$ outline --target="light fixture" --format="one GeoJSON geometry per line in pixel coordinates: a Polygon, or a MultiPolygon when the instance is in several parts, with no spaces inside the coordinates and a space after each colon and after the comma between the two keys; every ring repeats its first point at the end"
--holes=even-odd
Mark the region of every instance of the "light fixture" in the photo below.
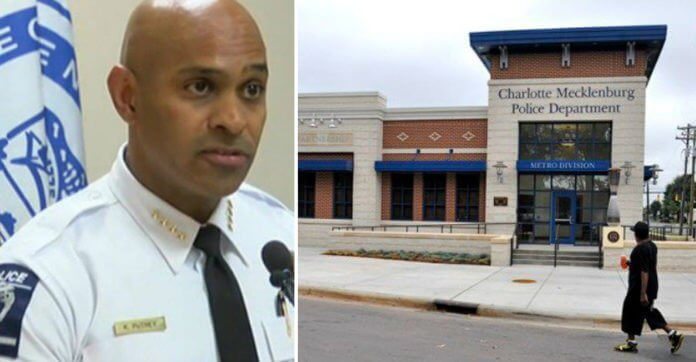
{"type": "Polygon", "coordinates": [[[496,173],[497,179],[499,183],[503,183],[504,179],[503,176],[503,172],[505,168],[507,168],[503,161],[497,161],[497,163],[492,167],[496,168],[496,173]]]}
{"type": "Polygon", "coordinates": [[[625,163],[620,167],[624,170],[625,180],[625,184],[627,185],[629,184],[629,180],[632,174],[632,169],[636,167],[629,161],[625,161],[625,163]]]}
{"type": "Polygon", "coordinates": [[[331,114],[328,123],[328,127],[331,128],[337,128],[338,126],[338,125],[342,124],[342,120],[339,118],[334,117],[334,114],[331,114]]]}
{"type": "Polygon", "coordinates": [[[311,118],[309,123],[309,127],[316,128],[318,127],[316,116],[314,113],[311,118]]]}
{"type": "Polygon", "coordinates": [[[299,118],[299,125],[306,125],[312,128],[317,128],[321,125],[327,124],[328,128],[334,129],[339,127],[338,126],[342,124],[343,120],[334,116],[333,113],[329,116],[323,115],[318,115],[314,112],[311,117],[307,118],[299,118]]]}
{"type": "Polygon", "coordinates": [[[571,147],[575,145],[575,136],[573,135],[569,132],[565,132],[560,140],[559,144],[565,147],[571,147]]]}
{"type": "Polygon", "coordinates": [[[659,172],[661,172],[664,170],[659,168],[659,165],[655,164],[654,164],[652,169],[652,173],[653,185],[657,185],[657,181],[659,176],[659,172]]]}

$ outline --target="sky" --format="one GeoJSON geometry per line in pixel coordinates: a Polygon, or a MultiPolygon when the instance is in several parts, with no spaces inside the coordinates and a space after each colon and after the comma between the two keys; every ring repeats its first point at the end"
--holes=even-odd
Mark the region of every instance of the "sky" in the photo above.
{"type": "Polygon", "coordinates": [[[675,140],[677,128],[690,122],[696,126],[696,1],[595,0],[579,1],[497,1],[431,0],[427,1],[395,0],[296,0],[296,19],[298,50],[298,89],[300,93],[319,92],[378,91],[387,97],[389,107],[487,106],[489,73],[469,45],[469,32],[484,31],[595,26],[668,25],[667,39],[647,88],[646,103],[646,164],[659,164],[663,171],[652,190],[663,190],[672,179],[683,172],[683,142],[675,140]]]}

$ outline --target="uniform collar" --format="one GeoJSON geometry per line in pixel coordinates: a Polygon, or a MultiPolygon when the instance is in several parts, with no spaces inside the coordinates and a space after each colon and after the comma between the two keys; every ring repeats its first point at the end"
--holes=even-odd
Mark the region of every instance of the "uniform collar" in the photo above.
{"type": "MultiPolygon", "coordinates": [[[[111,171],[109,184],[111,189],[120,202],[154,243],[174,273],[178,273],[192,248],[198,231],[203,225],[160,198],[149,190],[138,181],[130,171],[125,162],[126,145],[124,144],[120,149],[111,171]]],[[[207,222],[215,225],[227,235],[227,239],[231,240],[230,233],[234,226],[233,211],[231,198],[227,197],[222,199],[207,222]]]]}

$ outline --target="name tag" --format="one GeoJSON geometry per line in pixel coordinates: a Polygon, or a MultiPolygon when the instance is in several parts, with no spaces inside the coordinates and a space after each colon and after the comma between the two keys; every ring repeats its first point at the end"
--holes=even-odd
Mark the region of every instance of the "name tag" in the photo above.
{"type": "Polygon", "coordinates": [[[113,329],[115,336],[119,336],[137,333],[156,332],[166,330],[166,324],[165,317],[161,317],[158,317],[121,321],[114,323],[113,329]]]}

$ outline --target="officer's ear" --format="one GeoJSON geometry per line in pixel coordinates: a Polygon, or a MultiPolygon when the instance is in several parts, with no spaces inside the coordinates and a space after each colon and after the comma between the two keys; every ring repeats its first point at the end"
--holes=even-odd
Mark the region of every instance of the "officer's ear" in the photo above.
{"type": "Polygon", "coordinates": [[[136,110],[135,97],[137,84],[133,73],[128,69],[121,65],[115,65],[112,69],[108,76],[107,81],[108,88],[115,108],[121,117],[126,123],[131,124],[136,120],[136,110]]]}

